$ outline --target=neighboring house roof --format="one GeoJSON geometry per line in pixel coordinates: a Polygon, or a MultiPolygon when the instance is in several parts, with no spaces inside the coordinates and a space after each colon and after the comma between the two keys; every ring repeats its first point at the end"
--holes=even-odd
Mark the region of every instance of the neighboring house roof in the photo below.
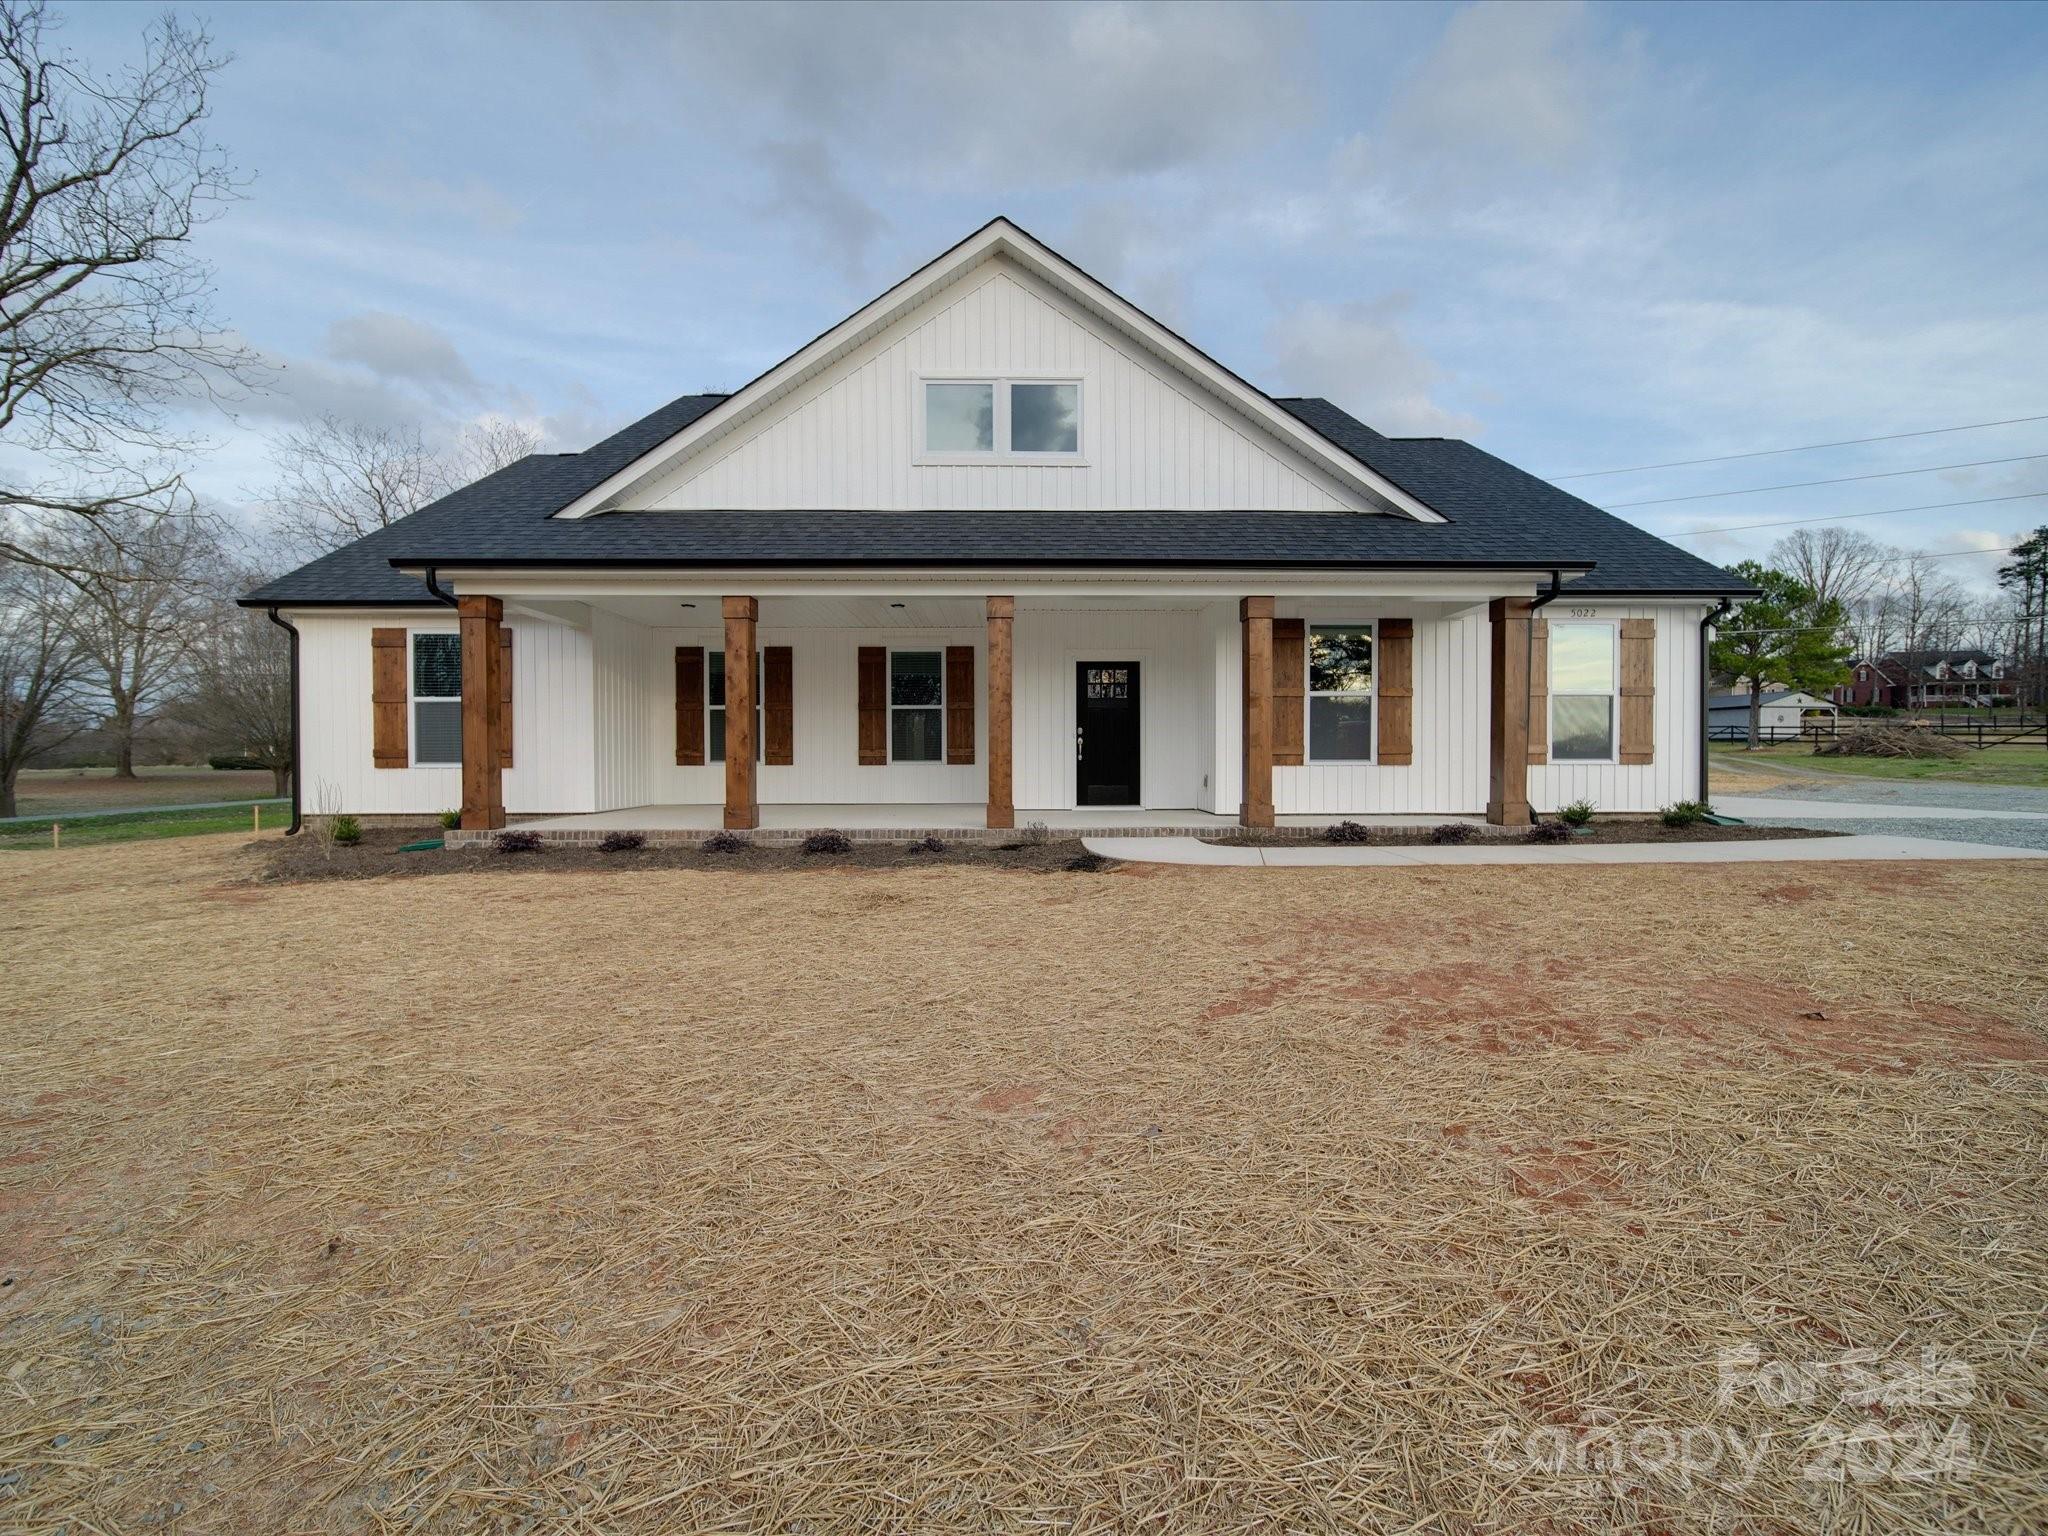
{"type": "MultiPolygon", "coordinates": [[[[1932,675],[1944,664],[1953,669],[1973,663],[1980,669],[2002,665],[2001,658],[1977,647],[1949,650],[1890,651],[1876,658],[1857,658],[1852,664],[1858,666],[1871,666],[1889,681],[1896,682],[1901,680],[1900,674],[1911,672],[1932,675]]],[[[1985,677],[1983,681],[1996,681],[2000,679],[1985,677]]]]}
{"type": "Polygon", "coordinates": [[[1742,580],[1460,440],[1386,438],[1323,399],[1281,399],[1274,404],[1434,509],[1445,522],[1346,512],[885,512],[821,510],[702,512],[640,511],[564,520],[553,515],[723,401],[725,396],[683,396],[579,455],[533,455],[246,595],[251,606],[395,606],[429,600],[421,581],[393,565],[663,566],[798,565],[1069,565],[1551,568],[1589,572],[1570,584],[1573,592],[1741,595],[1753,591],[1742,580]]]}
{"type": "MultiPolygon", "coordinates": [[[[1808,693],[1795,691],[1764,692],[1760,701],[1764,707],[1795,706],[1803,708],[1834,708],[1831,701],[1808,693]]],[[[1727,710],[1740,709],[1747,712],[1751,697],[1745,692],[1711,695],[1708,700],[1709,710],[1727,710]]]]}

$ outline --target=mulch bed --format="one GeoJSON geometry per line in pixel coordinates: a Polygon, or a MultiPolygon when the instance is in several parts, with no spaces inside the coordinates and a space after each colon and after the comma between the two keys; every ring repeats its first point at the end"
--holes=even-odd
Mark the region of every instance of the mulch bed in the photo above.
{"type": "MultiPolygon", "coordinates": [[[[1594,824],[1577,833],[1561,848],[1583,843],[1655,844],[1701,842],[1727,842],[1840,836],[1840,832],[1803,828],[1753,825],[1719,826],[1704,823],[1674,828],[1652,821],[1594,824]]],[[[1427,846],[1436,842],[1429,827],[1370,827],[1367,842],[1353,846],[1386,847],[1427,846]]],[[[1322,845],[1260,834],[1244,833],[1203,840],[1222,846],[1293,847],[1322,845]]],[[[1530,841],[1523,829],[1506,833],[1475,828],[1464,846],[1518,844],[1530,841]]]]}
{"type": "Polygon", "coordinates": [[[1062,871],[1088,853],[1077,838],[992,846],[961,841],[930,852],[911,844],[855,842],[847,854],[805,854],[794,845],[753,845],[741,851],[716,854],[697,844],[651,845],[634,850],[604,854],[593,845],[547,844],[532,852],[502,853],[490,846],[400,853],[401,845],[436,835],[416,829],[367,829],[355,846],[330,845],[314,831],[263,845],[265,856],[257,880],[290,882],[534,869],[568,873],[604,870],[698,870],[757,872],[784,870],[903,869],[950,865],[1031,872],[1062,871]]]}

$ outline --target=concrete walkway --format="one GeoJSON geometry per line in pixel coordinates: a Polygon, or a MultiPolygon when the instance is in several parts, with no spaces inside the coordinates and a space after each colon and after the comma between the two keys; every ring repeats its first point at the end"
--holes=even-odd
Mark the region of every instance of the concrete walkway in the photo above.
{"type": "Polygon", "coordinates": [[[1556,865],[1763,863],[1800,862],[2048,859],[2048,851],[1914,837],[1860,835],[1826,838],[1656,844],[1590,843],[1555,846],[1519,844],[1382,847],[1313,846],[1271,847],[1222,846],[1187,837],[1083,838],[1087,850],[1109,858],[1133,862],[1230,867],[1556,865]]]}

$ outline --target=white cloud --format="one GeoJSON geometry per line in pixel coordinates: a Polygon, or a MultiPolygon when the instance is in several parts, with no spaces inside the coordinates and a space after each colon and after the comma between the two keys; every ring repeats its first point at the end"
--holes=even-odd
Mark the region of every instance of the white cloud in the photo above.
{"type": "Polygon", "coordinates": [[[1469,436],[1479,428],[1476,419],[1441,406],[1431,397],[1445,373],[1410,343],[1396,323],[1406,304],[1399,296],[1371,304],[1306,302],[1276,319],[1267,336],[1278,393],[1322,396],[1389,436],[1469,436]]]}
{"type": "Polygon", "coordinates": [[[1158,174],[1270,143],[1307,116],[1314,72],[1305,30],[1292,10],[1274,5],[786,5],[611,8],[612,34],[584,44],[602,50],[600,69],[687,68],[697,91],[724,98],[720,110],[752,113],[879,156],[924,181],[949,186],[1049,187],[1076,180],[1158,174]]]}
{"type": "Polygon", "coordinates": [[[1535,166],[1553,170],[1569,167],[1591,138],[1599,102],[1628,78],[1623,55],[1596,49],[1586,8],[1577,2],[1548,4],[1548,0],[1485,1],[1454,13],[1433,53],[1397,96],[1386,117],[1392,162],[1422,160],[1439,176],[1446,170],[1491,180],[1501,172],[1535,166]]]}
{"type": "Polygon", "coordinates": [[[419,174],[403,167],[388,163],[353,179],[356,189],[370,199],[408,215],[445,215],[493,236],[511,234],[527,221],[527,210],[481,178],[473,175],[457,181],[419,174]]]}
{"type": "Polygon", "coordinates": [[[794,219],[817,234],[813,256],[838,267],[850,280],[864,277],[867,249],[886,224],[881,215],[852,189],[840,175],[831,152],[823,141],[816,137],[765,144],[756,152],[767,173],[769,195],[760,211],[775,219],[794,219]]]}
{"type": "Polygon", "coordinates": [[[336,361],[358,363],[380,378],[405,381],[431,389],[474,395],[479,389],[478,381],[448,336],[433,326],[387,311],[370,311],[339,318],[330,325],[326,346],[327,354],[336,361]]]}

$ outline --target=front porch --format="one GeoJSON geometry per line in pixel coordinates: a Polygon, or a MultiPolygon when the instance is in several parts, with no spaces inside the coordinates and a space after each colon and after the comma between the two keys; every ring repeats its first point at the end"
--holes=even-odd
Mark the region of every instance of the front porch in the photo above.
{"type": "Polygon", "coordinates": [[[1102,577],[996,591],[928,573],[756,585],[715,593],[668,579],[477,576],[458,579],[462,656],[461,827],[485,835],[514,821],[549,838],[596,839],[616,830],[683,842],[723,829],[782,838],[828,828],[863,837],[988,836],[998,842],[1040,823],[1050,832],[1210,835],[1234,825],[1311,835],[1339,820],[1425,826],[1458,819],[1527,824],[1528,647],[1535,580],[1525,572],[1476,579],[1439,573],[1271,579],[1102,577]],[[1343,687],[1318,682],[1318,666],[1342,672],[1343,687]]]}
{"type": "MultiPolygon", "coordinates": [[[[1016,828],[988,828],[979,804],[763,804],[757,826],[740,834],[760,843],[792,843],[818,831],[837,831],[856,841],[899,842],[935,836],[948,841],[1006,843],[1043,834],[1053,837],[1188,836],[1211,838],[1241,830],[1239,818],[1197,810],[1099,807],[1020,812],[1016,828]]],[[[656,845],[698,842],[724,829],[722,805],[666,804],[639,806],[592,813],[518,819],[517,830],[537,832],[548,842],[589,843],[619,832],[636,832],[656,845]]],[[[1314,841],[1339,819],[1377,826],[1429,827],[1453,820],[1483,826],[1481,818],[1437,815],[1362,815],[1355,817],[1293,815],[1277,817],[1268,834],[1314,841]]],[[[446,835],[450,847],[489,841],[495,830],[455,831],[446,835]]]]}

